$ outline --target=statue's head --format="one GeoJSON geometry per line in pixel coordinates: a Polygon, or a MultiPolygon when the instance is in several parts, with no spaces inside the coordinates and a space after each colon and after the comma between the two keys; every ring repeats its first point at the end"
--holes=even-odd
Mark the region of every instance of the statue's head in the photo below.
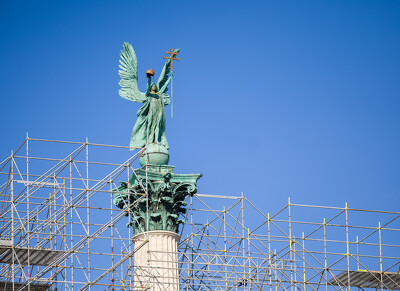
{"type": "Polygon", "coordinates": [[[151,90],[149,91],[156,93],[158,92],[158,89],[156,84],[154,82],[151,86],[151,90]]]}

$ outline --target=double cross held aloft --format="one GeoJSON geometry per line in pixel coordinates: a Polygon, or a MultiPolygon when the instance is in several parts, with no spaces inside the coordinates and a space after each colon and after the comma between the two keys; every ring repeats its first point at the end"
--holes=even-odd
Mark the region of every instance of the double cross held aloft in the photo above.
{"type": "Polygon", "coordinates": [[[168,54],[171,56],[165,56],[162,58],[166,59],[170,59],[171,61],[171,73],[173,69],[173,61],[175,60],[180,61],[180,58],[174,58],[176,57],[178,53],[175,53],[173,48],[171,48],[171,50],[166,52],[166,54],[168,54]]]}
{"type": "Polygon", "coordinates": [[[175,53],[173,48],[171,48],[171,50],[166,52],[167,55],[170,55],[162,57],[165,59],[169,59],[171,62],[171,98],[171,118],[173,118],[173,81],[173,61],[175,60],[180,61],[180,58],[176,58],[178,52],[175,53]]]}

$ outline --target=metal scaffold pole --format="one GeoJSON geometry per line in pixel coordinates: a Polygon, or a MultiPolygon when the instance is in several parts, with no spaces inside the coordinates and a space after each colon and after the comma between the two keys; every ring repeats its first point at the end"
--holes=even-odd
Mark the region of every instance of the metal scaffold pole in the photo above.
{"type": "Polygon", "coordinates": [[[347,203],[346,201],[345,208],[345,214],[346,220],[345,224],[346,230],[346,248],[347,266],[347,270],[348,278],[347,282],[348,286],[347,287],[349,291],[351,286],[350,268],[350,260],[349,243],[349,239],[348,214],[348,210],[347,203]]]}
{"type": "MultiPolygon", "coordinates": [[[[90,216],[89,193],[90,189],[89,182],[89,153],[88,138],[86,137],[85,149],[86,159],[86,190],[86,211],[87,231],[87,236],[90,237],[90,216]]],[[[90,248],[90,240],[87,244],[87,250],[88,270],[88,283],[92,282],[91,281],[91,273],[90,248]]],[[[90,286],[88,290],[91,290],[90,286]]]]}
{"type": "MultiPolygon", "coordinates": [[[[71,202],[73,198],[72,183],[72,163],[73,161],[70,155],[69,158],[69,198],[71,202]]],[[[73,213],[71,210],[70,215],[70,248],[73,248],[74,242],[73,237],[74,239],[73,224],[73,213]]],[[[72,267],[70,271],[71,273],[71,289],[74,290],[74,256],[71,256],[70,261],[72,267]]]]}
{"type": "MultiPolygon", "coordinates": [[[[29,137],[27,132],[26,141],[26,189],[27,209],[27,217],[30,217],[30,198],[29,171],[29,137]]],[[[30,291],[30,273],[31,275],[30,267],[31,269],[30,262],[30,229],[28,224],[27,229],[27,251],[28,259],[27,263],[28,279],[27,277],[28,283],[28,291],[30,291]]]]}
{"type": "Polygon", "coordinates": [[[11,191],[11,230],[12,236],[11,234],[12,252],[12,287],[14,291],[15,289],[15,254],[14,243],[15,239],[14,236],[15,233],[14,228],[14,213],[15,209],[14,200],[14,154],[12,150],[11,152],[11,173],[10,177],[11,191]]]}

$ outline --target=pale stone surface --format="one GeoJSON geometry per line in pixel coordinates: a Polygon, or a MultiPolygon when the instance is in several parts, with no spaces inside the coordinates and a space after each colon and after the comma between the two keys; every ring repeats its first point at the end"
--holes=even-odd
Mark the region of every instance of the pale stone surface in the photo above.
{"type": "MultiPolygon", "coordinates": [[[[134,270],[134,287],[140,289],[158,290],[179,291],[178,251],[178,242],[180,238],[178,234],[168,231],[149,231],[148,243],[142,247],[135,253],[134,258],[135,269],[134,270]]],[[[140,246],[147,238],[147,233],[142,233],[137,235],[133,238],[135,242],[135,247],[140,246]]]]}

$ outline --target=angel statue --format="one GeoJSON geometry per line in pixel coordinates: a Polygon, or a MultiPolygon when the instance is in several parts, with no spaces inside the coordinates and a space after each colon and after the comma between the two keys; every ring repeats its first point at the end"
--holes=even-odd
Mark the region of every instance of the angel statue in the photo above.
{"type": "MultiPolygon", "coordinates": [[[[165,133],[165,112],[164,107],[170,103],[170,98],[166,93],[173,74],[171,70],[171,60],[167,59],[159,77],[157,83],[152,82],[151,77],[154,76],[154,71],[151,69],[146,72],[148,80],[145,94],[140,92],[138,88],[137,61],[135,52],[131,44],[125,42],[123,45],[123,50],[120,55],[120,66],[119,74],[121,78],[119,84],[122,88],[119,91],[120,96],[128,100],[136,102],[144,103],[137,113],[137,120],[134,126],[130,142],[130,150],[132,150],[146,146],[148,152],[163,154],[168,156],[166,161],[159,161],[160,156],[153,155],[151,163],[156,164],[167,164],[169,159],[168,152],[169,147],[165,133]]],[[[172,52],[176,55],[179,53],[180,49],[176,49],[172,52]]]]}

